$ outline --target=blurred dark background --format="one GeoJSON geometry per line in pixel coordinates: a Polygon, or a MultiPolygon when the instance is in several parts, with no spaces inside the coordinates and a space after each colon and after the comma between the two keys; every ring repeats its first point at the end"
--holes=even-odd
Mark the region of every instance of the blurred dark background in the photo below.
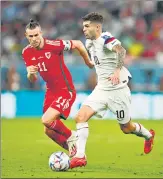
{"type": "MultiPolygon", "coordinates": [[[[127,55],[125,61],[125,65],[130,71],[133,77],[129,84],[132,91],[163,91],[163,1],[133,1],[129,0],[123,1],[80,1],[44,1],[40,2],[34,1],[27,1],[1,2],[1,35],[2,39],[1,44],[1,90],[10,90],[14,91],[23,90],[42,90],[45,88],[45,84],[41,78],[34,84],[31,84],[26,77],[26,69],[21,54],[22,50],[27,44],[24,34],[24,28],[31,18],[33,18],[39,22],[43,30],[44,36],[50,39],[66,39],[64,40],[75,39],[80,40],[85,44],[85,39],[82,30],[82,22],[81,18],[88,13],[95,11],[99,12],[103,15],[105,20],[104,25],[104,31],[108,31],[122,42],[122,44],[127,50],[127,55]]],[[[87,68],[84,64],[80,56],[74,52],[65,52],[65,62],[70,70],[77,90],[92,90],[96,83],[96,76],[95,71],[87,68]]]]}

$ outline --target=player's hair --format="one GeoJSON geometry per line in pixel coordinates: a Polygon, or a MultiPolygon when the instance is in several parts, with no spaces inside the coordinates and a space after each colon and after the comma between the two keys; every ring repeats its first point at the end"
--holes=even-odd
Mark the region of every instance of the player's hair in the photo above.
{"type": "Polygon", "coordinates": [[[100,14],[96,12],[92,12],[88,14],[83,17],[82,16],[83,21],[88,21],[101,23],[102,25],[103,21],[103,16],[100,14]]]}
{"type": "Polygon", "coordinates": [[[26,26],[25,30],[30,29],[32,29],[30,30],[37,28],[35,27],[40,27],[40,24],[36,21],[35,21],[32,19],[30,19],[30,21],[26,26]]]}

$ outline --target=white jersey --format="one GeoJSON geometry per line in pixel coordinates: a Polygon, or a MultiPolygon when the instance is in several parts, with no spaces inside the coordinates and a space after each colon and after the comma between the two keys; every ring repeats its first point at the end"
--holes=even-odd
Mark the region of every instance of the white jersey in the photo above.
{"type": "Polygon", "coordinates": [[[131,79],[131,75],[128,70],[124,67],[122,67],[120,74],[120,83],[117,85],[112,85],[111,81],[108,80],[108,77],[115,71],[117,62],[117,53],[112,51],[113,46],[118,45],[116,44],[121,44],[121,42],[115,38],[108,32],[103,32],[99,38],[95,40],[86,39],[86,47],[89,52],[91,56],[91,60],[92,60],[95,66],[96,71],[98,79],[97,87],[98,89],[109,90],[117,89],[122,88],[126,86],[129,80],[129,76],[131,79]]]}

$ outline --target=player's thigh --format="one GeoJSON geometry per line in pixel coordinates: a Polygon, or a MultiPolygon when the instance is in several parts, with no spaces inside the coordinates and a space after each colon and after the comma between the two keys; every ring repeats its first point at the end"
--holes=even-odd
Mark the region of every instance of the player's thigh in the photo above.
{"type": "Polygon", "coordinates": [[[92,91],[92,92],[84,102],[83,105],[88,106],[92,109],[93,112],[94,110],[94,115],[101,118],[103,117],[107,110],[107,98],[105,92],[96,88],[92,91]]]}
{"type": "Polygon", "coordinates": [[[129,133],[135,130],[135,126],[133,122],[132,122],[130,118],[130,121],[124,124],[119,123],[121,130],[122,130],[127,133],[129,133]]]}
{"type": "Polygon", "coordinates": [[[95,111],[90,107],[91,106],[83,105],[78,112],[75,118],[76,122],[79,123],[88,121],[95,113],[95,111]]]}
{"type": "Polygon", "coordinates": [[[120,124],[126,124],[130,122],[130,114],[131,98],[131,94],[129,88],[127,88],[129,87],[125,88],[114,91],[111,92],[111,99],[108,100],[108,106],[111,111],[116,115],[117,119],[120,124]]]}
{"type": "Polygon", "coordinates": [[[60,118],[60,112],[57,110],[53,108],[49,107],[43,115],[42,118],[42,123],[47,124],[48,124],[53,121],[60,118]]]}
{"type": "Polygon", "coordinates": [[[60,99],[60,94],[57,92],[52,92],[49,90],[48,90],[45,95],[43,110],[43,114],[44,113],[42,117],[42,122],[45,123],[52,121],[56,119],[60,118],[60,114],[61,114],[60,108],[57,108],[57,105],[55,108],[55,105],[58,99],[60,99]]]}

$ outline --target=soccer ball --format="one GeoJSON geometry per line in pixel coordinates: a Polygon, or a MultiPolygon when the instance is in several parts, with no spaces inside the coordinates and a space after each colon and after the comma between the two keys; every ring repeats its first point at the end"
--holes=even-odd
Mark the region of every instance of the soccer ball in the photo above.
{"type": "Polygon", "coordinates": [[[64,171],[68,170],[70,165],[70,161],[69,157],[66,153],[59,151],[58,152],[52,153],[49,159],[49,167],[54,171],[64,171]]]}

